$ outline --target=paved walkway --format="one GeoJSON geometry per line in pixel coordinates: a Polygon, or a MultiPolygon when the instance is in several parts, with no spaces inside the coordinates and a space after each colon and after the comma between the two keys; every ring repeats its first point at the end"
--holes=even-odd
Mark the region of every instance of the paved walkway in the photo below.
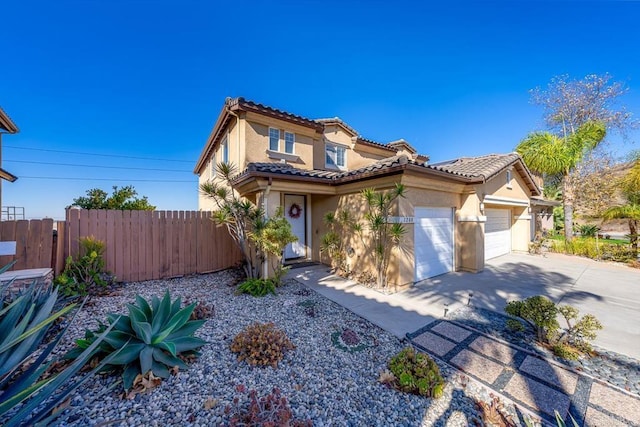
{"type": "Polygon", "coordinates": [[[409,290],[387,295],[331,274],[327,266],[317,265],[291,270],[289,275],[305,285],[400,338],[409,337],[414,345],[466,373],[471,377],[521,406],[537,413],[555,425],[552,412],[557,409],[564,418],[570,413],[579,421],[579,425],[598,426],[640,425],[640,401],[638,397],[533,354],[525,350],[484,335],[469,327],[442,320],[446,311],[452,311],[469,302],[469,294],[473,292],[472,305],[501,312],[507,301],[542,294],[555,300],[577,305],[585,313],[595,313],[604,323],[605,348],[638,357],[640,353],[640,331],[637,324],[640,319],[640,272],[629,269],[566,256],[546,258],[512,254],[489,262],[484,272],[478,274],[452,273],[422,282],[409,290]]]}
{"type": "Polygon", "coordinates": [[[552,361],[546,360],[523,349],[500,341],[467,327],[442,320],[438,320],[407,336],[416,347],[454,366],[476,380],[501,394],[516,404],[535,412],[554,425],[554,409],[565,419],[570,413],[579,425],[616,427],[617,426],[640,425],[640,398],[567,368],[552,361]]]}

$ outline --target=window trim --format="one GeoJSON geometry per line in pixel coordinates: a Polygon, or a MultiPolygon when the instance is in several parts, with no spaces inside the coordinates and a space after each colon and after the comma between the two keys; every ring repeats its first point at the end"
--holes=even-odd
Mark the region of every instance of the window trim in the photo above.
{"type": "Polygon", "coordinates": [[[271,127],[269,127],[268,130],[268,140],[269,144],[268,146],[269,150],[274,151],[280,151],[280,133],[281,135],[280,129],[271,127]],[[278,133],[277,146],[274,150],[272,146],[271,146],[272,130],[277,132],[278,133]]]}
{"type": "Polygon", "coordinates": [[[511,169],[507,169],[506,172],[506,188],[508,189],[512,189],[512,180],[513,178],[511,169]]]}
{"type": "Polygon", "coordinates": [[[225,163],[229,163],[229,144],[227,136],[225,136],[222,141],[221,144],[221,148],[222,154],[221,152],[222,159],[221,161],[225,163]]]}
{"type": "Polygon", "coordinates": [[[284,131],[284,153],[294,155],[295,153],[295,146],[296,134],[293,132],[284,131]],[[291,152],[287,151],[287,135],[291,135],[292,137],[291,148],[291,152]]]}
{"type": "Polygon", "coordinates": [[[324,155],[325,161],[325,168],[343,170],[345,170],[347,166],[347,147],[343,146],[343,145],[330,142],[325,142],[325,151],[324,155]],[[333,147],[335,150],[335,155],[334,164],[327,163],[327,151],[329,147],[333,147]],[[344,165],[338,165],[338,149],[344,150],[344,165]]]}
{"type": "Polygon", "coordinates": [[[217,175],[217,161],[216,163],[217,157],[217,150],[216,150],[211,157],[211,179],[215,179],[217,175]]]}

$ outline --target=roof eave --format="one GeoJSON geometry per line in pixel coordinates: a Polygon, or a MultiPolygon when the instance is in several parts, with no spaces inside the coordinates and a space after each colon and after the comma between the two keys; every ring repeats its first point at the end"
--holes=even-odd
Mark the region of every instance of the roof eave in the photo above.
{"type": "Polygon", "coordinates": [[[18,177],[5,170],[1,168],[0,169],[0,178],[6,180],[10,182],[15,182],[18,178],[18,177]]]}
{"type": "Polygon", "coordinates": [[[222,127],[226,124],[230,116],[226,102],[225,105],[221,111],[203,149],[194,169],[193,173],[199,175],[207,160],[210,156],[210,152],[212,151],[215,140],[222,127]]]}
{"type": "Polygon", "coordinates": [[[17,126],[11,119],[4,111],[1,107],[0,110],[0,128],[4,129],[9,133],[14,134],[19,132],[19,128],[17,126]]]}

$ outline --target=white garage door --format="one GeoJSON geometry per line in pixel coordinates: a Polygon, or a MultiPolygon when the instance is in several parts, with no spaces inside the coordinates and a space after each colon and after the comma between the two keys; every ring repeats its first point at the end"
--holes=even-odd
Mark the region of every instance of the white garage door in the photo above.
{"type": "Polygon", "coordinates": [[[449,208],[415,208],[414,235],[415,265],[415,282],[453,271],[453,256],[454,252],[453,235],[453,210],[449,208]]]}
{"type": "Polygon", "coordinates": [[[486,214],[487,220],[485,224],[485,260],[493,258],[510,253],[511,249],[511,221],[510,210],[506,209],[487,209],[486,214]]]}

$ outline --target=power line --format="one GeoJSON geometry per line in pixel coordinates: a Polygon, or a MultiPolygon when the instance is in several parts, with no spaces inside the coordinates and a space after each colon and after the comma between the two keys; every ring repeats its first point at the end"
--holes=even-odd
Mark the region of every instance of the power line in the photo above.
{"type": "Polygon", "coordinates": [[[61,166],[82,167],[98,168],[115,169],[134,170],[151,171],[174,172],[189,173],[193,171],[172,169],[156,168],[145,168],[133,167],[111,166],[96,165],[84,164],[60,163],[48,162],[28,161],[16,160],[4,160],[4,162],[23,163],[33,164],[61,166]]]}
{"type": "Polygon", "coordinates": [[[166,180],[144,179],[126,179],[116,178],[112,179],[108,178],[89,178],[67,177],[58,177],[36,176],[19,176],[19,179],[36,179],[59,180],[65,180],[88,181],[112,181],[135,182],[146,182],[169,183],[194,183],[194,180],[166,180]]]}
{"type": "Polygon", "coordinates": [[[15,149],[35,151],[50,152],[62,153],[67,154],[75,154],[92,156],[107,157],[123,158],[145,160],[165,161],[170,162],[195,163],[190,160],[181,160],[173,159],[157,158],[145,157],[131,156],[110,154],[106,154],[83,152],[71,151],[59,150],[47,149],[28,147],[23,147],[8,145],[4,145],[4,148],[11,148],[15,149]]]}

